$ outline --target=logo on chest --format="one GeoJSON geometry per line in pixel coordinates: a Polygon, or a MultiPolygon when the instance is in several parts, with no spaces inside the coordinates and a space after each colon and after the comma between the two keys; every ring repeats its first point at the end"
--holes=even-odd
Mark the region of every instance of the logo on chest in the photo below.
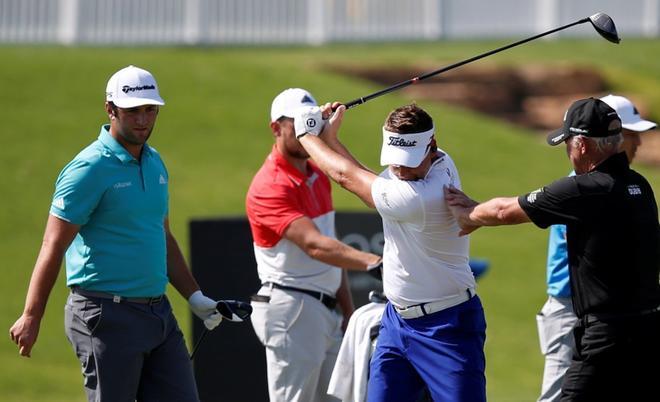
{"type": "Polygon", "coordinates": [[[126,181],[128,182],[118,182],[113,185],[113,188],[116,189],[126,188],[131,186],[134,184],[130,181],[126,181]]]}

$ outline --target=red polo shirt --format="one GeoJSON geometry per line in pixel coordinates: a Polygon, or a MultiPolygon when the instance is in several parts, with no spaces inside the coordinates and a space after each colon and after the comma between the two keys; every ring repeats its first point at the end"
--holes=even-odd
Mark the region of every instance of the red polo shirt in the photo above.
{"type": "Polygon", "coordinates": [[[312,220],[323,235],[335,238],[334,213],[331,197],[331,187],[328,178],[311,162],[307,163],[307,176],[288,163],[275,146],[253,179],[246,198],[246,209],[252,233],[259,275],[262,282],[271,282],[325,292],[334,295],[340,283],[341,271],[335,267],[311,258],[301,249],[282,236],[291,222],[302,217],[307,217],[312,220]]]}

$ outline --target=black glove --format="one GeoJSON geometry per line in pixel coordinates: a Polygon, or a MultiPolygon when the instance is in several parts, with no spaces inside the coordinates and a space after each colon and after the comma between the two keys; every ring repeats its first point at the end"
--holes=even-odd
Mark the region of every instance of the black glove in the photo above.
{"type": "Polygon", "coordinates": [[[373,264],[367,266],[367,273],[376,279],[382,282],[382,276],[383,262],[382,257],[377,263],[373,264]]]}

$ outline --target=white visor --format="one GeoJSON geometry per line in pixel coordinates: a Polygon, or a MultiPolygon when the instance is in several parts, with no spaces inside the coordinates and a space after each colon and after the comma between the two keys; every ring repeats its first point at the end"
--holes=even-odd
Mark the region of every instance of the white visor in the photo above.
{"type": "Polygon", "coordinates": [[[430,143],[434,133],[434,126],[429,130],[424,132],[403,134],[399,133],[391,132],[383,128],[383,139],[380,162],[381,166],[393,165],[404,166],[414,168],[420,165],[430,149],[430,143]]]}

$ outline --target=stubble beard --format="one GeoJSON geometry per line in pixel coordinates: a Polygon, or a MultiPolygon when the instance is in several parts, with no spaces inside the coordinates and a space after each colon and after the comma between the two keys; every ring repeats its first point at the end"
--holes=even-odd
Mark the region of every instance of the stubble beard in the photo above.
{"type": "Polygon", "coordinates": [[[123,130],[120,133],[121,137],[128,143],[132,145],[144,145],[150,137],[153,129],[153,127],[148,130],[147,134],[143,139],[139,136],[133,133],[131,129],[123,130]]]}

